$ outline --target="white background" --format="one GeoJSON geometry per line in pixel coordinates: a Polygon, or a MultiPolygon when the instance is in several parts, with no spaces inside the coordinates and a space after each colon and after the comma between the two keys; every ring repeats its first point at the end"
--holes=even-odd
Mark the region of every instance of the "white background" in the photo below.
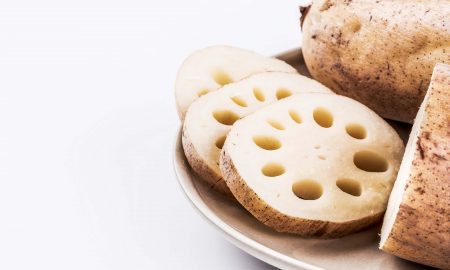
{"type": "Polygon", "coordinates": [[[227,44],[250,49],[269,55],[300,45],[298,1],[260,1],[242,0],[212,1],[201,0],[181,1],[80,0],[76,1],[26,1],[0,1],[0,269],[273,269],[231,245],[195,212],[178,187],[171,165],[172,144],[179,123],[174,104],[173,87],[177,69],[184,58],[194,50],[214,44],[227,44]]]}

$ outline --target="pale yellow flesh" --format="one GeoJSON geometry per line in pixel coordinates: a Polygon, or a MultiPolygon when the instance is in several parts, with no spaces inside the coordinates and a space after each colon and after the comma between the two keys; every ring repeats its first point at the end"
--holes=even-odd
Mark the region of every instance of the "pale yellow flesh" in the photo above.
{"type": "Polygon", "coordinates": [[[186,112],[191,103],[199,97],[207,93],[214,91],[227,84],[238,81],[253,74],[269,71],[275,71],[297,73],[294,68],[282,61],[277,59],[263,56],[248,50],[227,46],[212,46],[195,52],[186,59],[181,66],[178,72],[175,87],[175,92],[177,107],[180,118],[184,118],[186,112]]]}
{"type": "Polygon", "coordinates": [[[263,201],[276,210],[289,216],[313,220],[340,222],[356,220],[382,212],[386,209],[389,194],[397,174],[404,148],[401,140],[394,130],[382,119],[365,106],[353,100],[341,96],[309,93],[292,96],[262,109],[236,123],[230,132],[225,143],[225,149],[237,171],[246,183],[263,201]],[[284,126],[284,130],[277,129],[268,123],[269,118],[284,126]],[[262,135],[266,138],[265,142],[258,141],[262,135]]]}
{"type": "Polygon", "coordinates": [[[223,124],[244,117],[269,104],[270,104],[287,95],[305,92],[316,92],[332,94],[331,91],[319,83],[306,77],[296,74],[276,72],[268,72],[255,75],[236,83],[225,86],[219,91],[205,95],[192,104],[187,113],[184,125],[184,131],[189,137],[197,153],[206,165],[218,175],[220,175],[219,163],[220,151],[220,142],[222,143],[232,126],[223,124]]]}
{"type": "Polygon", "coordinates": [[[415,145],[417,144],[419,129],[421,124],[424,117],[424,113],[425,105],[428,99],[428,95],[426,95],[424,101],[421,106],[419,110],[409,138],[399,171],[398,175],[390,196],[386,213],[384,217],[383,224],[381,232],[381,236],[380,247],[383,247],[395,222],[403,196],[405,190],[405,186],[409,178],[415,153],[415,145]]]}

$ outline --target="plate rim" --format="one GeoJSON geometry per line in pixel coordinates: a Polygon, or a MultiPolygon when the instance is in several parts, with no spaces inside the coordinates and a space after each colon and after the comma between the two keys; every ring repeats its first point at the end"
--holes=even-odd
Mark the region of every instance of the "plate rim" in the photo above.
{"type": "Polygon", "coordinates": [[[173,144],[172,151],[172,163],[176,178],[179,185],[185,196],[197,213],[209,223],[224,236],[230,242],[237,247],[251,255],[273,266],[283,269],[294,269],[317,270],[322,270],[324,269],[290,257],[274,250],[248,237],[236,230],[221,219],[214,213],[202,199],[189,176],[184,178],[180,162],[187,162],[178,159],[178,152],[180,151],[184,154],[181,145],[181,135],[182,125],[180,125],[177,130],[173,144]]]}

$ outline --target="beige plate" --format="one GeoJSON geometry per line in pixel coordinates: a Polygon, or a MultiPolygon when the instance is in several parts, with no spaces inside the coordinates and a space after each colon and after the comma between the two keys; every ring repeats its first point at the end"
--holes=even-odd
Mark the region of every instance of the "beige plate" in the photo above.
{"type": "MultiPolygon", "coordinates": [[[[180,132],[179,131],[174,147],[174,169],[181,187],[189,200],[202,216],[218,229],[231,242],[248,253],[270,264],[282,269],[387,269],[427,269],[426,267],[403,260],[378,250],[378,246],[380,225],[364,231],[342,238],[330,240],[306,239],[294,235],[275,232],[260,223],[235,201],[224,197],[205,186],[191,170],[186,160],[182,149],[180,132]]],[[[300,48],[276,56],[297,68],[301,74],[310,76],[304,64],[300,48]]],[[[407,138],[411,126],[404,124],[392,123],[402,137],[407,138]]]]}

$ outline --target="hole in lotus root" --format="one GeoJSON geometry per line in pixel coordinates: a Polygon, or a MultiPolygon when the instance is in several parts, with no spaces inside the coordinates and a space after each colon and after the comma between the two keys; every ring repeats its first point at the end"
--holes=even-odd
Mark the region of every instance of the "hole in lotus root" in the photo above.
{"type": "Polygon", "coordinates": [[[299,124],[303,122],[302,121],[300,115],[294,110],[289,110],[289,115],[293,121],[294,121],[299,124]]]}
{"type": "Polygon", "coordinates": [[[216,140],[215,144],[218,149],[222,149],[225,141],[226,140],[226,136],[222,136],[220,137],[216,140]]]}
{"type": "Polygon", "coordinates": [[[233,82],[233,81],[231,78],[225,71],[221,70],[217,70],[213,72],[212,76],[215,82],[222,86],[226,85],[233,82]]]}
{"type": "Polygon", "coordinates": [[[333,124],[333,117],[331,113],[327,110],[325,108],[319,107],[320,108],[316,108],[313,113],[313,117],[317,124],[321,126],[321,127],[328,128],[332,126],[333,124]]]}
{"type": "Polygon", "coordinates": [[[256,99],[261,102],[265,101],[265,97],[263,91],[258,88],[254,88],[253,91],[253,93],[256,99]]]}
{"type": "Polygon", "coordinates": [[[366,138],[366,130],[362,125],[352,123],[354,124],[348,124],[346,127],[346,132],[352,137],[358,139],[362,139],[366,138]]]}
{"type": "Polygon", "coordinates": [[[353,196],[360,196],[362,191],[361,185],[358,181],[350,179],[340,179],[336,181],[336,183],[337,187],[344,192],[353,196]]]}
{"type": "Polygon", "coordinates": [[[220,123],[226,125],[233,125],[238,119],[239,121],[239,116],[235,113],[229,110],[219,110],[221,111],[217,111],[213,112],[213,117],[220,123]]]}
{"type": "Polygon", "coordinates": [[[235,97],[231,97],[231,100],[236,104],[239,106],[243,107],[247,107],[248,106],[246,101],[242,98],[238,96],[233,96],[235,97]]]}
{"type": "Polygon", "coordinates": [[[288,97],[292,95],[291,91],[288,91],[290,90],[283,88],[281,88],[277,90],[276,94],[276,98],[279,100],[280,100],[284,98],[288,97]]]}
{"type": "Polygon", "coordinates": [[[305,200],[314,200],[318,199],[322,196],[323,192],[323,188],[322,187],[317,181],[309,179],[304,179],[306,180],[301,180],[294,183],[292,187],[292,190],[295,195],[299,198],[305,200]]]}
{"type": "Polygon", "coordinates": [[[281,164],[273,162],[269,162],[271,163],[267,163],[261,170],[264,175],[270,177],[275,177],[284,174],[285,170],[285,169],[281,164]]]}
{"type": "Polygon", "coordinates": [[[202,89],[197,92],[198,97],[202,96],[210,92],[210,90],[206,89],[202,89]]]}
{"type": "Polygon", "coordinates": [[[276,129],[280,130],[284,130],[286,128],[278,121],[269,119],[269,120],[266,121],[270,124],[270,125],[276,129]]]}
{"type": "Polygon", "coordinates": [[[276,138],[271,136],[254,136],[253,139],[254,143],[261,148],[267,150],[274,150],[278,149],[282,146],[280,141],[276,138]]]}
{"type": "Polygon", "coordinates": [[[388,167],[388,163],[386,159],[378,154],[374,152],[366,150],[362,151],[361,151],[354,154],[353,161],[356,167],[362,170],[369,172],[383,172],[387,171],[388,167]]]}

